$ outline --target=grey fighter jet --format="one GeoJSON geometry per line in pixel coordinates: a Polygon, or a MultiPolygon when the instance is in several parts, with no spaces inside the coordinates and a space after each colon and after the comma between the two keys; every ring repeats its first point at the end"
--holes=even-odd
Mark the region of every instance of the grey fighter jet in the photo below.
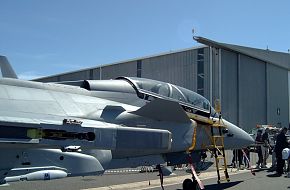
{"type": "Polygon", "coordinates": [[[253,139],[243,130],[220,117],[211,106],[208,100],[202,96],[189,90],[172,84],[143,78],[125,77],[120,77],[114,80],[90,80],[56,83],[45,83],[21,80],[17,78],[15,73],[4,56],[0,56],[0,62],[2,77],[0,82],[0,183],[4,184],[15,181],[24,180],[48,180],[74,176],[101,175],[105,170],[119,168],[162,164],[173,165],[187,163],[189,155],[192,163],[199,162],[201,158],[201,152],[209,148],[212,143],[209,134],[211,125],[220,119],[225,127],[222,131],[225,149],[239,149],[253,143],[253,139]]]}

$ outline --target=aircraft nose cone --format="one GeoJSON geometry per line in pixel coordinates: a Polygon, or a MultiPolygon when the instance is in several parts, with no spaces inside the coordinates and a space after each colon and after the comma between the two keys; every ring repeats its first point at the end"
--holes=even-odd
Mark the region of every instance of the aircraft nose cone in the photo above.
{"type": "Polygon", "coordinates": [[[227,126],[228,132],[225,136],[226,136],[224,139],[225,148],[228,149],[239,149],[244,148],[253,144],[254,144],[254,140],[250,135],[240,128],[233,124],[225,120],[223,120],[225,125],[227,126]]]}

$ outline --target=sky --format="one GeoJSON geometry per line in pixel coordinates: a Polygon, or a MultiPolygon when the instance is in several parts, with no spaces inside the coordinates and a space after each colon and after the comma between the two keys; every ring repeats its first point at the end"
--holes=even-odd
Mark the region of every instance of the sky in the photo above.
{"type": "Polygon", "coordinates": [[[263,49],[269,48],[274,51],[287,52],[290,47],[290,0],[284,0],[275,1],[269,0],[245,0],[241,1],[225,0],[204,0],[200,1],[194,0],[27,0],[23,1],[15,0],[0,0],[0,55],[6,56],[21,79],[29,79],[52,75],[131,59],[184,49],[200,45],[192,39],[192,28],[196,35],[220,42],[263,49]]]}

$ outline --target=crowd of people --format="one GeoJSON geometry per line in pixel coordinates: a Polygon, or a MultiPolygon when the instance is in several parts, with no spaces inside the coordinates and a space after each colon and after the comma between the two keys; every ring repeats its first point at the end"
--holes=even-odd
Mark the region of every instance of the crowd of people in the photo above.
{"type": "MultiPolygon", "coordinates": [[[[282,155],[282,151],[286,149],[287,148],[289,148],[290,142],[287,141],[287,137],[286,136],[288,129],[284,126],[278,133],[273,135],[273,140],[270,144],[269,133],[269,128],[266,128],[264,132],[263,132],[262,128],[258,130],[256,135],[255,142],[256,143],[255,150],[258,156],[258,160],[256,164],[256,169],[267,168],[267,158],[268,160],[270,153],[272,156],[272,164],[271,169],[277,173],[274,175],[280,176],[284,173],[283,172],[285,164],[285,157],[283,160],[282,155]]],[[[249,147],[247,148],[233,151],[233,156],[232,163],[233,167],[238,167],[236,164],[239,163],[239,167],[243,164],[244,165],[248,168],[250,168],[250,162],[249,164],[250,154],[250,149],[249,147]]]]}

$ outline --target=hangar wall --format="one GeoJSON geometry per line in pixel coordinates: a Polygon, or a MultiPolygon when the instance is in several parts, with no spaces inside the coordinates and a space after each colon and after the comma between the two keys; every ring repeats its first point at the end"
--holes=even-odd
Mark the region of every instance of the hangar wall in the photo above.
{"type": "Polygon", "coordinates": [[[222,96],[221,100],[222,104],[222,114],[227,120],[231,120],[231,122],[235,124],[239,124],[238,117],[239,112],[238,105],[238,99],[239,95],[238,88],[238,54],[236,53],[225,50],[222,50],[221,67],[222,72],[221,75],[222,92],[222,96]]]}
{"type": "Polygon", "coordinates": [[[132,62],[127,62],[120,64],[104,66],[105,67],[101,67],[101,75],[100,73],[101,79],[113,79],[119,76],[127,76],[136,77],[137,75],[136,71],[137,71],[136,67],[137,63],[137,61],[130,61],[132,62]]]}
{"type": "Polygon", "coordinates": [[[288,71],[280,67],[267,63],[266,67],[267,71],[267,122],[277,124],[284,127],[284,126],[288,127],[289,118],[288,120],[289,112],[289,104],[288,85],[289,87],[288,80],[288,71]]]}
{"type": "Polygon", "coordinates": [[[196,91],[197,87],[196,83],[197,73],[196,74],[197,67],[196,63],[197,55],[197,50],[190,50],[188,51],[155,57],[149,58],[142,60],[142,72],[141,77],[146,78],[163,81],[171,83],[187,88],[191,90],[196,91]]]}
{"type": "Polygon", "coordinates": [[[251,57],[232,51],[222,50],[221,76],[222,90],[221,97],[223,116],[230,121],[244,129],[249,130],[259,124],[271,124],[279,126],[288,126],[289,118],[289,106],[288,83],[288,70],[270,63],[267,63],[258,59],[251,57]]]}
{"type": "Polygon", "coordinates": [[[242,128],[249,129],[254,128],[258,124],[267,124],[267,103],[266,99],[267,95],[266,86],[266,64],[261,61],[244,55],[240,55],[239,64],[239,86],[238,84],[239,91],[239,110],[241,110],[239,113],[239,124],[242,128]]]}

